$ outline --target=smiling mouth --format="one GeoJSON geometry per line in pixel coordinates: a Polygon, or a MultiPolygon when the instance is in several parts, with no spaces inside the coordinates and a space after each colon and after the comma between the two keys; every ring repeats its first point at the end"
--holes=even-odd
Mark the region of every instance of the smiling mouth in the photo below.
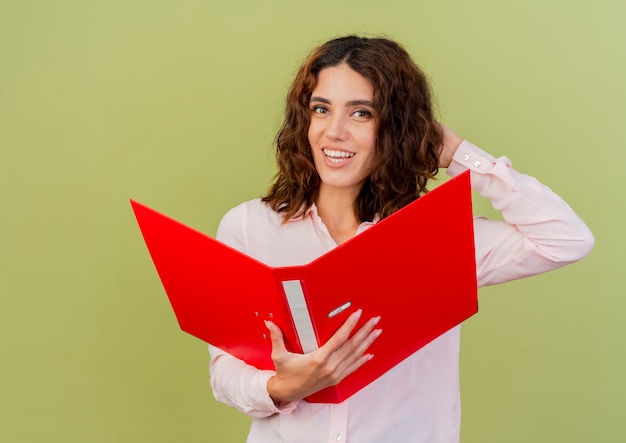
{"type": "Polygon", "coordinates": [[[328,149],[322,149],[324,154],[331,162],[335,163],[339,163],[348,159],[354,157],[355,153],[351,152],[334,150],[328,149]]]}

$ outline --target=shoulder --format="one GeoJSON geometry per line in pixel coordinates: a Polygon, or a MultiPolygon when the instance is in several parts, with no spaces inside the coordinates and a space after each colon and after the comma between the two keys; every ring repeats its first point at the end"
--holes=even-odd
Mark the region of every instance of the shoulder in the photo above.
{"type": "Polygon", "coordinates": [[[268,221],[274,223],[280,223],[282,219],[280,214],[275,211],[268,205],[259,198],[257,198],[240,204],[229,210],[223,217],[220,223],[220,226],[231,226],[243,223],[247,220],[253,219],[251,220],[268,221]]]}
{"type": "Polygon", "coordinates": [[[282,220],[281,215],[277,213],[259,198],[257,198],[240,204],[227,212],[222,218],[218,227],[216,238],[221,241],[244,252],[247,248],[247,238],[257,232],[261,232],[266,231],[271,228],[280,226],[282,220]]]}

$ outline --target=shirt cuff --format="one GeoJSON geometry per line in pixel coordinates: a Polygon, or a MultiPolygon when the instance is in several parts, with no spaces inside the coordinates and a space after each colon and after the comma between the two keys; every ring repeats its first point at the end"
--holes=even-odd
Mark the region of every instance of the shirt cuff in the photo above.
{"type": "Polygon", "coordinates": [[[454,177],[469,169],[471,172],[472,187],[480,191],[484,188],[486,183],[495,181],[499,183],[499,188],[515,190],[516,186],[512,171],[512,165],[510,160],[506,157],[495,158],[495,157],[464,139],[456,151],[447,170],[447,174],[454,177]]]}
{"type": "Polygon", "coordinates": [[[298,401],[284,402],[274,402],[267,391],[267,383],[270,378],[275,375],[275,371],[262,371],[257,380],[259,384],[257,389],[264,391],[266,396],[265,400],[264,409],[270,410],[275,413],[285,414],[290,413],[297,408],[298,401]]]}
{"type": "Polygon", "coordinates": [[[483,173],[488,170],[495,160],[493,156],[464,139],[457,149],[447,170],[447,174],[454,177],[468,169],[476,172],[483,173]]]}

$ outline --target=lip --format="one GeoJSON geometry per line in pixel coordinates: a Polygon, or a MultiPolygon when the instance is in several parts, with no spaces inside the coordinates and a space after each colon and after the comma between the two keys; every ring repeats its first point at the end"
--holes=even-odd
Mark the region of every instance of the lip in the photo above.
{"type": "Polygon", "coordinates": [[[343,165],[347,163],[356,156],[355,152],[340,148],[326,146],[321,149],[323,155],[326,163],[333,166],[338,166],[343,165]]]}

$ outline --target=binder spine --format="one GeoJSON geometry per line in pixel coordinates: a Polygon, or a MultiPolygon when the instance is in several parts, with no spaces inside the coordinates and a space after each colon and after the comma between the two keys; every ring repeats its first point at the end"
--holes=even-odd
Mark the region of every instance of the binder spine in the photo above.
{"type": "Polygon", "coordinates": [[[281,282],[284,290],[295,328],[303,353],[308,353],[318,348],[318,344],[309,312],[306,302],[302,285],[300,280],[290,280],[281,282]]]}

